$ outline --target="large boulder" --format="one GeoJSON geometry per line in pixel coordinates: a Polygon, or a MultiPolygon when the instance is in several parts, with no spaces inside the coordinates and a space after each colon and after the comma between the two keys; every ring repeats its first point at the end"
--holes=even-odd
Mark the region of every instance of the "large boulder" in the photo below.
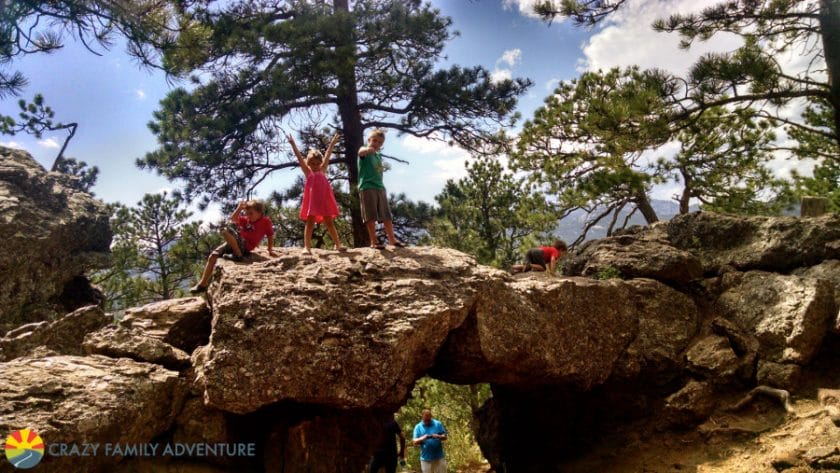
{"type": "Polygon", "coordinates": [[[0,232],[3,236],[6,250],[0,253],[0,334],[22,323],[49,319],[82,306],[97,302],[90,299],[96,295],[81,276],[88,270],[102,267],[106,264],[112,235],[109,225],[109,215],[103,203],[73,188],[73,177],[47,171],[24,151],[0,147],[0,232]]]}
{"type": "MultiPolygon", "coordinates": [[[[116,359],[99,356],[53,356],[49,357],[26,357],[0,364],[0,412],[0,432],[10,432],[23,428],[33,428],[48,446],[52,444],[115,443],[137,443],[148,442],[168,429],[181,407],[187,387],[177,373],[152,364],[140,363],[127,359],[116,359]]],[[[91,457],[56,456],[47,454],[39,465],[39,472],[109,472],[120,458],[102,455],[91,457]]]]}
{"type": "Polygon", "coordinates": [[[840,259],[833,259],[821,263],[817,265],[806,268],[801,268],[793,272],[793,274],[805,277],[828,280],[834,288],[835,304],[838,311],[832,329],[836,334],[840,334],[840,259]]]}
{"type": "Polygon", "coordinates": [[[493,296],[480,298],[465,323],[451,334],[439,352],[431,374],[440,379],[463,384],[484,382],[521,387],[533,385],[564,384],[586,390],[603,383],[612,375],[637,376],[643,371],[668,371],[682,363],[680,354],[696,331],[697,310],[690,298],[658,282],[650,280],[625,281],[621,280],[598,281],[582,278],[524,279],[507,284],[499,283],[483,293],[493,296]]]}
{"type": "Polygon", "coordinates": [[[769,271],[785,271],[816,264],[827,259],[840,259],[840,214],[831,214],[810,218],[784,217],[748,217],[727,215],[708,212],[698,212],[678,216],[669,221],[666,227],[669,240],[675,247],[692,252],[700,258],[705,271],[714,272],[727,265],[743,271],[757,269],[769,271]]]}
{"type": "Polygon", "coordinates": [[[42,346],[59,354],[76,355],[84,354],[81,344],[84,338],[88,333],[98,330],[112,321],[111,317],[107,315],[97,306],[89,306],[77,310],[51,322],[35,322],[18,327],[0,338],[0,362],[10,360],[27,354],[36,347],[42,346]]]}
{"type": "Polygon", "coordinates": [[[745,331],[754,334],[760,343],[759,357],[768,361],[807,364],[813,359],[836,316],[835,302],[831,284],[826,280],[756,271],[744,273],[733,272],[725,274],[722,285],[726,288],[716,302],[716,308],[724,317],[732,321],[745,331]]]}
{"type": "Polygon", "coordinates": [[[698,258],[688,252],[671,246],[665,238],[657,238],[660,232],[654,230],[616,236],[588,242],[578,251],[569,257],[564,265],[565,275],[596,277],[616,270],[622,278],[649,278],[671,283],[684,284],[703,276],[702,266],[698,258]]]}
{"type": "Polygon", "coordinates": [[[457,251],[431,248],[414,248],[383,252],[360,248],[341,253],[315,251],[315,256],[307,256],[302,249],[288,249],[278,258],[250,264],[221,263],[207,295],[214,313],[210,343],[193,354],[197,382],[210,406],[236,413],[246,413],[283,400],[345,408],[396,408],[403,403],[414,382],[433,365],[436,352],[451,331],[462,324],[478,298],[480,284],[504,277],[501,272],[477,265],[472,258],[457,251]]]}

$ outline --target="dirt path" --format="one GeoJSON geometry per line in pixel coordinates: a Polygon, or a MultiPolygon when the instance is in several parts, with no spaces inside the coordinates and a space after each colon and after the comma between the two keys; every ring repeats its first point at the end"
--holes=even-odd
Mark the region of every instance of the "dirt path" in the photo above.
{"type": "Polygon", "coordinates": [[[840,419],[831,416],[840,413],[840,363],[812,375],[792,401],[793,412],[787,414],[778,401],[760,398],[737,412],[718,412],[697,428],[682,432],[646,430],[645,424],[629,426],[610,434],[603,443],[584,457],[568,465],[563,471],[578,473],[601,471],[615,473],[660,473],[685,472],[708,473],[773,473],[783,471],[800,473],[818,471],[840,471],[840,419]]]}

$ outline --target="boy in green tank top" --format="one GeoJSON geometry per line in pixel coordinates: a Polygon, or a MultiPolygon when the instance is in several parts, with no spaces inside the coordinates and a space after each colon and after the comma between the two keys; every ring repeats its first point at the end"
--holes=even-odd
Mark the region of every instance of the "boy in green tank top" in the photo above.
{"type": "Polygon", "coordinates": [[[385,246],[380,243],[376,234],[376,222],[382,222],[390,245],[397,247],[405,247],[404,243],[398,241],[394,235],[392,217],[385,188],[383,182],[383,168],[381,151],[385,138],[385,132],[379,129],[373,129],[368,136],[368,145],[360,148],[358,152],[358,159],[357,163],[359,174],[358,186],[360,193],[361,214],[369,235],[370,247],[383,250],[385,246]]]}

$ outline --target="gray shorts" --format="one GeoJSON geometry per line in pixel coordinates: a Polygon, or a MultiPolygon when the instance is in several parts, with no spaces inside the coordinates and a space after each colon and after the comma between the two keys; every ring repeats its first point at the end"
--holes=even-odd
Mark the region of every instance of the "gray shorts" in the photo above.
{"type": "Polygon", "coordinates": [[[362,219],[365,222],[372,220],[380,222],[392,220],[392,217],[385,189],[365,189],[360,191],[360,199],[362,219]]]}

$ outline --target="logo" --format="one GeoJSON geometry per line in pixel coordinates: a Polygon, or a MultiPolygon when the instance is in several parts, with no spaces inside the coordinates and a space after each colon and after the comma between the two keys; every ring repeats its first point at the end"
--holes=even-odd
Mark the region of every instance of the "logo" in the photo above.
{"type": "Polygon", "coordinates": [[[37,465],[43,457],[44,453],[44,444],[41,438],[35,431],[28,429],[22,429],[12,433],[6,438],[5,449],[5,453],[6,457],[15,468],[24,469],[30,469],[37,465]]]}

